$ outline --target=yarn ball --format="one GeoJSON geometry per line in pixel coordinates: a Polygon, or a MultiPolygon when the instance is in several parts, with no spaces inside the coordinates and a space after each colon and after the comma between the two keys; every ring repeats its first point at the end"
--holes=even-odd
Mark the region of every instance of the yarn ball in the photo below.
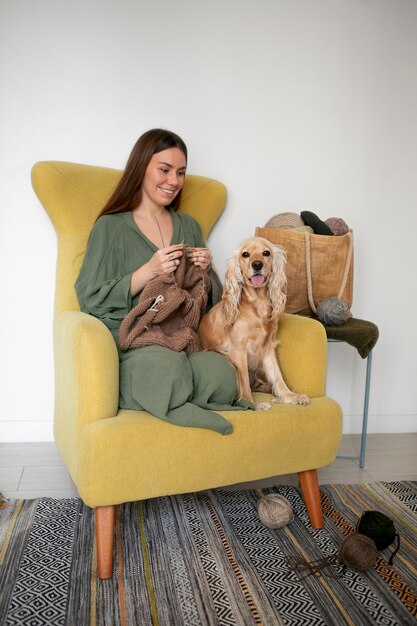
{"type": "Polygon", "coordinates": [[[378,552],[374,541],[368,537],[359,533],[353,533],[346,538],[341,545],[339,552],[339,561],[349,567],[359,571],[365,571],[374,567],[376,562],[378,552]]]}
{"type": "Polygon", "coordinates": [[[393,521],[386,515],[378,511],[366,511],[362,516],[357,527],[358,532],[371,538],[375,543],[378,550],[383,550],[394,542],[397,535],[393,521]]]}
{"type": "Polygon", "coordinates": [[[295,228],[294,230],[298,232],[307,232],[311,234],[314,234],[314,231],[312,227],[310,226],[305,225],[295,228]]]}
{"type": "Polygon", "coordinates": [[[263,524],[271,529],[280,528],[287,525],[293,521],[294,517],[293,509],[288,501],[284,497],[277,494],[268,494],[260,499],[257,504],[258,515],[263,524]]]}
{"type": "Polygon", "coordinates": [[[349,228],[345,221],[342,218],[332,217],[325,220],[325,224],[330,228],[334,235],[339,236],[345,235],[349,232],[349,228]]]}
{"type": "Polygon", "coordinates": [[[330,326],[338,326],[343,324],[352,316],[349,307],[345,301],[336,297],[332,297],[318,302],[316,313],[318,318],[321,322],[330,326]]]}
{"type": "Polygon", "coordinates": [[[314,213],[310,211],[301,211],[300,215],[305,225],[310,226],[313,230],[315,234],[322,235],[328,235],[332,236],[333,232],[327,224],[323,221],[314,213]]]}
{"type": "Polygon", "coordinates": [[[299,214],[291,212],[286,212],[274,215],[266,224],[265,227],[287,229],[291,230],[300,228],[305,226],[304,223],[299,214]]]}

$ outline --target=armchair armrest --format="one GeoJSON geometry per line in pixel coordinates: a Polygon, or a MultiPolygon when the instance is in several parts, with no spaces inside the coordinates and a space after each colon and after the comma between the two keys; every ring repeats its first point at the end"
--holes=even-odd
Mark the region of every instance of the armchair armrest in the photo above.
{"type": "Polygon", "coordinates": [[[304,393],[311,397],[321,397],[325,395],[326,389],[327,345],[326,333],[322,324],[316,320],[309,318],[285,313],[279,318],[278,333],[279,344],[277,348],[278,361],[285,381],[290,389],[299,393],[304,393]]]}
{"type": "MultiPolygon", "coordinates": [[[[65,311],[55,320],[54,331],[55,371],[55,407],[54,430],[56,442],[63,456],[72,450],[76,453],[80,428],[88,422],[116,416],[118,411],[119,389],[119,362],[116,344],[108,328],[98,319],[90,315],[77,311],[65,311]]],[[[70,467],[72,463],[66,458],[70,467]]]]}

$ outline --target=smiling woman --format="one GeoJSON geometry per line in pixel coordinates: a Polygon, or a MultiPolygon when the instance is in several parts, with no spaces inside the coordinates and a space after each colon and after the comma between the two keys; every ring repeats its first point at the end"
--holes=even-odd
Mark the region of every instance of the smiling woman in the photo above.
{"type": "MultiPolygon", "coordinates": [[[[200,348],[196,332],[200,316],[220,299],[222,286],[211,265],[212,256],[204,241],[200,225],[190,216],[177,211],[187,165],[187,149],[182,139],[170,131],[153,129],[141,136],[135,144],[119,183],[98,218],[90,235],[82,267],[75,286],[81,310],[100,318],[111,331],[118,347],[120,363],[120,407],[127,409],[145,409],[157,416],[178,424],[210,428],[224,434],[231,432],[229,421],[207,409],[226,410],[243,407],[234,403],[237,392],[235,370],[224,357],[213,353],[188,354],[200,348]],[[177,350],[169,349],[162,336],[158,339],[158,333],[147,333],[143,347],[127,348],[120,341],[120,328],[123,321],[135,307],[161,315],[161,308],[171,307],[170,312],[174,311],[177,302],[187,302],[184,310],[196,309],[196,300],[200,303],[193,323],[196,328],[187,328],[188,342],[177,350]],[[152,302],[147,303],[148,293],[157,290],[152,302]],[[218,399],[214,406],[213,397],[218,399]]],[[[184,316],[180,314],[176,318],[179,323],[184,316]]],[[[170,328],[170,334],[179,329],[170,328]]]]}
{"type": "MultiPolygon", "coordinates": [[[[146,169],[141,189],[141,199],[139,205],[133,211],[133,216],[136,223],[141,230],[151,241],[156,242],[165,250],[167,242],[171,242],[173,231],[172,221],[169,213],[165,207],[173,202],[180,192],[183,186],[186,168],[186,159],[183,151],[176,147],[173,147],[154,154],[151,159],[146,169]]],[[[172,271],[171,264],[173,261],[175,270],[183,253],[182,248],[175,248],[169,255],[169,262],[166,271],[172,271]]],[[[132,286],[134,291],[139,291],[142,286],[140,273],[132,278],[132,286]]],[[[207,256],[207,266],[209,261],[207,256]]]]}

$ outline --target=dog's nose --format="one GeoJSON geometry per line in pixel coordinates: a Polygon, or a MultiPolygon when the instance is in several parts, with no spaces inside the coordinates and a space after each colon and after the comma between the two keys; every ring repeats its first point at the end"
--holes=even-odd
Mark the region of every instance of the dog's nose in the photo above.
{"type": "Polygon", "coordinates": [[[259,271],[261,270],[263,266],[263,262],[261,261],[253,261],[251,265],[252,265],[252,267],[255,271],[259,271]]]}

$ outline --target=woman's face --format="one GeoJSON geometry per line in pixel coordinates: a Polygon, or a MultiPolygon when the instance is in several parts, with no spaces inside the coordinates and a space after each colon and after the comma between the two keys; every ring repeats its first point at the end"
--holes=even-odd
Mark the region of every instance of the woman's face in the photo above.
{"type": "Polygon", "coordinates": [[[186,168],[186,161],[184,153],[178,148],[175,147],[164,150],[153,155],[147,167],[142,185],[142,202],[151,202],[152,204],[160,207],[169,205],[179,193],[183,186],[186,168]]]}

